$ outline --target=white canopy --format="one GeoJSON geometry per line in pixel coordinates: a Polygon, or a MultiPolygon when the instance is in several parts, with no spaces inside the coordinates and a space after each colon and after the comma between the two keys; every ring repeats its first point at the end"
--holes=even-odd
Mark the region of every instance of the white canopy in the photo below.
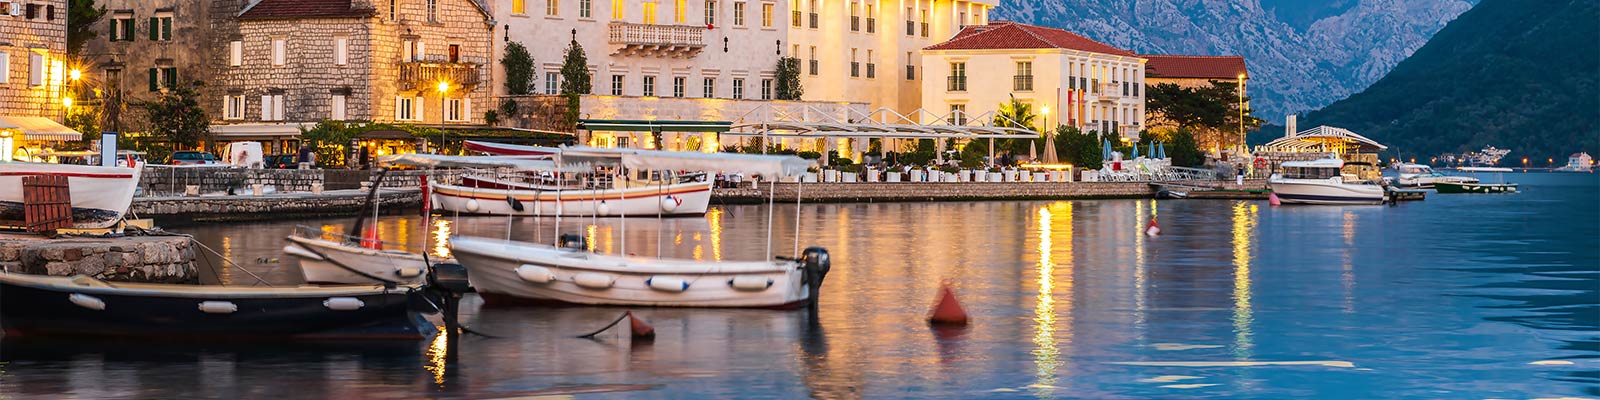
{"type": "Polygon", "coordinates": [[[537,160],[522,158],[494,156],[459,156],[424,154],[401,154],[383,156],[379,158],[379,163],[386,164],[407,165],[427,168],[448,167],[477,168],[509,168],[521,171],[560,172],[585,172],[585,169],[559,166],[554,162],[546,160],[537,160]]]}
{"type": "Polygon", "coordinates": [[[628,149],[581,147],[563,147],[559,160],[563,166],[595,164],[619,164],[628,168],[650,170],[682,170],[733,173],[762,176],[771,179],[783,176],[802,175],[815,162],[794,156],[723,153],[681,152],[628,149]]]}

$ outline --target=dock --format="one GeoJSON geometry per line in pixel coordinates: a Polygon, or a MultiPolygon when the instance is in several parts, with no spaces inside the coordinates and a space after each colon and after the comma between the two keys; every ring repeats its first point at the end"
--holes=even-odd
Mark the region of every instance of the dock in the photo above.
{"type": "Polygon", "coordinates": [[[195,246],[190,236],[174,234],[109,236],[93,235],[50,237],[30,233],[0,232],[0,270],[19,273],[60,276],[84,275],[111,282],[174,283],[197,283],[199,278],[195,263],[195,246]]]}

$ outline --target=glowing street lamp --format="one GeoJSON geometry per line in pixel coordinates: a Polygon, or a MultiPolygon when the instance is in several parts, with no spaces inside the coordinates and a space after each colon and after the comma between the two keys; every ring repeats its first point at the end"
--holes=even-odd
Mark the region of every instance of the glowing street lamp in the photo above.
{"type": "Polygon", "coordinates": [[[81,79],[81,70],[77,69],[72,69],[69,73],[69,79],[72,81],[77,81],[81,79]]]}
{"type": "Polygon", "coordinates": [[[73,99],[70,97],[65,97],[62,99],[62,103],[66,108],[70,109],[72,107],[73,103],[73,99]]]}

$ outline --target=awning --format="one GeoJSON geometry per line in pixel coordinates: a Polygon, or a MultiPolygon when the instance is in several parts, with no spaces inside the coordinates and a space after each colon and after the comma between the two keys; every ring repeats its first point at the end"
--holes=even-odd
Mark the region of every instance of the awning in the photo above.
{"type": "Polygon", "coordinates": [[[1327,126],[1318,126],[1270,142],[1262,147],[1270,151],[1303,152],[1322,151],[1368,153],[1376,153],[1384,151],[1387,147],[1371,139],[1342,128],[1327,126]]]}
{"type": "Polygon", "coordinates": [[[592,131],[630,131],[653,132],[714,132],[719,133],[728,131],[732,126],[732,122],[726,121],[674,121],[652,120],[618,120],[580,119],[577,125],[578,129],[592,131]]]}
{"type": "Polygon", "coordinates": [[[210,125],[210,132],[213,138],[220,139],[274,137],[281,137],[285,136],[298,137],[302,128],[307,129],[314,127],[315,123],[253,123],[246,124],[210,125]]]}
{"type": "Polygon", "coordinates": [[[725,133],[728,136],[763,137],[787,137],[810,138],[821,137],[846,138],[946,139],[968,139],[991,138],[1007,139],[1022,138],[1032,139],[1042,137],[1039,132],[1026,129],[988,126],[863,123],[791,122],[762,122],[760,123],[744,123],[733,127],[735,131],[725,133]]]}
{"type": "Polygon", "coordinates": [[[360,134],[357,138],[364,139],[397,140],[412,140],[417,139],[417,137],[408,132],[399,130],[374,130],[360,134]]]}
{"type": "Polygon", "coordinates": [[[0,130],[13,130],[20,131],[22,135],[16,140],[27,141],[73,141],[82,139],[83,134],[44,117],[6,116],[0,116],[0,130]]]}

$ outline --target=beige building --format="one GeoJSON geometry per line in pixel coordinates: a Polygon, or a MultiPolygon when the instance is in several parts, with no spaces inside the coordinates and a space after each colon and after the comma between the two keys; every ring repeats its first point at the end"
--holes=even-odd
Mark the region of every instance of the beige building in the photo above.
{"type": "Polygon", "coordinates": [[[1042,129],[1047,126],[1066,125],[1089,131],[1108,132],[1114,129],[1124,138],[1135,140],[1143,126],[1144,112],[1145,59],[1131,52],[1091,40],[1065,30],[1002,21],[965,28],[952,39],[923,49],[920,54],[928,76],[922,82],[922,108],[942,113],[953,124],[988,122],[1003,104],[1013,99],[1032,105],[1042,129]]]}
{"type": "MultiPolygon", "coordinates": [[[[1247,96],[1249,73],[1243,56],[1152,55],[1140,55],[1147,60],[1147,85],[1172,84],[1187,88],[1209,87],[1214,82],[1235,84],[1237,97],[1240,101],[1239,108],[1249,109],[1247,96]]],[[[1208,131],[1197,132],[1196,139],[1202,148],[1215,151],[1243,144],[1243,132],[1226,130],[1222,132],[1208,131]]],[[[1146,118],[1151,129],[1176,129],[1175,125],[1164,119],[1160,113],[1150,113],[1146,118]]]]}
{"type": "Polygon", "coordinates": [[[245,2],[241,0],[181,1],[176,0],[101,0],[97,4],[105,7],[107,12],[91,29],[98,34],[85,44],[80,66],[85,84],[99,91],[100,100],[108,107],[124,104],[117,113],[106,112],[104,126],[107,130],[126,131],[136,135],[145,128],[143,113],[125,106],[140,101],[154,100],[180,84],[202,83],[196,87],[200,102],[210,115],[217,115],[221,97],[213,83],[213,72],[225,60],[214,49],[228,37],[236,36],[237,28],[234,17],[245,2]]]}
{"type": "Polygon", "coordinates": [[[58,125],[64,116],[66,98],[71,80],[66,58],[66,2],[61,0],[16,1],[0,0],[0,161],[11,160],[20,155],[24,156],[49,142],[64,140],[76,140],[79,135],[58,125]]]}

